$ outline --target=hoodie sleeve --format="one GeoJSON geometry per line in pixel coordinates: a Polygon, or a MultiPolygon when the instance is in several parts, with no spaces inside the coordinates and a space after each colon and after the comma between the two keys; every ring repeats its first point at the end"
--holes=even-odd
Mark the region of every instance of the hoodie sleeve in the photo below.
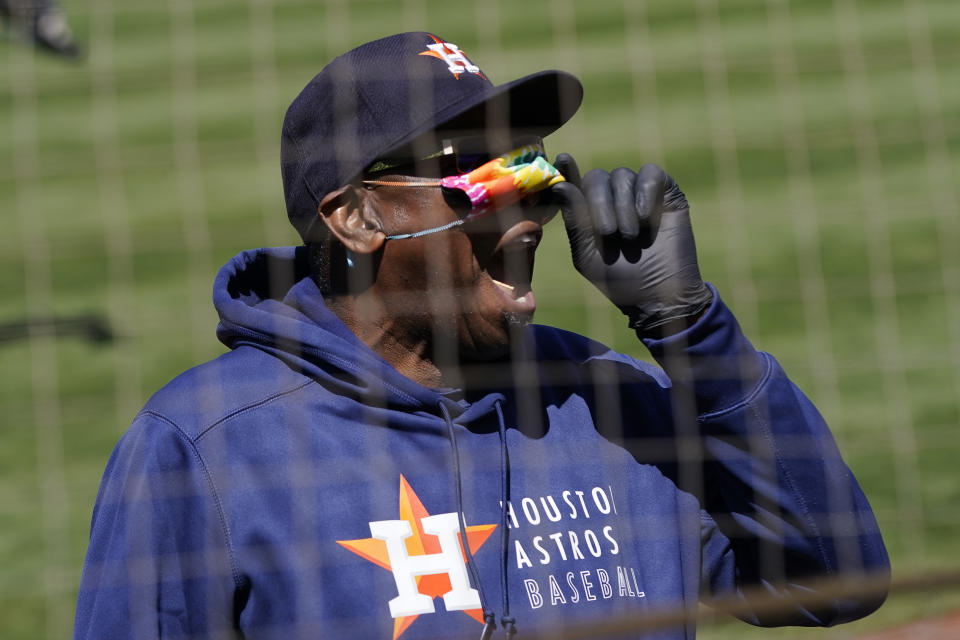
{"type": "Polygon", "coordinates": [[[211,483],[202,462],[191,442],[175,425],[158,416],[142,412],[118,444],[107,465],[93,512],[90,539],[79,590],[74,633],[74,639],[138,638],[232,637],[232,603],[238,590],[225,528],[211,483]]]}
{"type": "Polygon", "coordinates": [[[742,618],[756,625],[831,625],[868,615],[884,601],[890,566],[874,515],[860,487],[844,462],[823,417],[769,354],[756,351],[742,333],[734,317],[715,293],[714,303],[692,328],[663,340],[644,340],[671,380],[671,403],[676,424],[696,424],[697,459],[704,461],[695,474],[703,488],[699,492],[706,512],[702,519],[702,589],[707,596],[735,598],[744,606],[742,618]],[[871,588],[858,597],[817,597],[817,606],[808,606],[812,589],[822,588],[832,577],[846,581],[869,577],[871,588]],[[748,595],[761,593],[782,602],[771,612],[766,605],[751,608],[748,595]]]}

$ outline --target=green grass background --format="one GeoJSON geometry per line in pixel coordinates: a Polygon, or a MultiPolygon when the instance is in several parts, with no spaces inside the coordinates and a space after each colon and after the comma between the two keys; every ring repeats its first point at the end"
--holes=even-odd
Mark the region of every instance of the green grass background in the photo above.
{"type": "MultiPolygon", "coordinates": [[[[0,42],[0,322],[95,312],[108,317],[119,338],[108,344],[38,334],[0,345],[0,638],[67,638],[97,484],[111,447],[148,396],[182,369],[220,353],[209,291],[216,268],[241,249],[296,242],[285,218],[278,168],[279,127],[286,105],[330,57],[361,42],[401,30],[431,30],[456,43],[497,83],[550,66],[577,72],[586,86],[585,106],[567,127],[547,141],[550,152],[570,151],[584,168],[661,163],[678,179],[692,204],[703,271],[719,288],[757,346],[774,353],[826,414],[850,463],[876,508],[899,577],[960,566],[956,551],[960,526],[960,437],[960,259],[960,10],[955,0],[657,0],[520,2],[236,0],[62,0],[87,54],[73,64],[34,52],[11,39],[0,42]]],[[[538,320],[582,332],[639,356],[645,355],[620,316],[571,270],[560,226],[549,228],[537,262],[538,320]]],[[[831,631],[758,631],[741,624],[703,629],[705,638],[844,638],[960,606],[960,590],[894,594],[879,614],[831,631]]]]}

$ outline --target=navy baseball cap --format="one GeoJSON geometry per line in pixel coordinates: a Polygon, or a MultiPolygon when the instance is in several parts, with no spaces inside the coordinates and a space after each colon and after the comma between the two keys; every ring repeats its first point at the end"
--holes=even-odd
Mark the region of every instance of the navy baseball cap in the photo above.
{"type": "Polygon", "coordinates": [[[565,72],[553,70],[538,72],[502,85],[494,85],[456,45],[426,32],[414,32],[389,36],[358,47],[334,59],[308,83],[287,110],[282,129],[281,167],[288,217],[305,242],[322,239],[324,226],[316,214],[319,201],[328,193],[350,182],[379,158],[408,151],[411,157],[422,157],[440,149],[441,140],[462,135],[501,135],[506,132],[547,136],[573,116],[582,101],[583,89],[577,78],[565,72]]]}

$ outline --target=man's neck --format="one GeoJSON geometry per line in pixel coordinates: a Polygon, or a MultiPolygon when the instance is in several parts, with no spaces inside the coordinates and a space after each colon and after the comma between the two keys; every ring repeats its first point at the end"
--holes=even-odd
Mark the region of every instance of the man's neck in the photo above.
{"type": "Polygon", "coordinates": [[[410,328],[410,322],[405,322],[387,311],[386,305],[379,299],[371,296],[339,296],[326,299],[327,307],[365,344],[403,375],[426,387],[437,388],[446,386],[441,370],[434,362],[433,354],[432,333],[429,327],[410,328]]]}

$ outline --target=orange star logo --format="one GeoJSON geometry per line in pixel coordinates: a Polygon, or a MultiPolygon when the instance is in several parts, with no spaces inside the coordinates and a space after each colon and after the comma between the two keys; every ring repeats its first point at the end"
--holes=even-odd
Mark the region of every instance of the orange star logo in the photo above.
{"type": "MultiPolygon", "coordinates": [[[[410,557],[432,554],[437,554],[441,552],[440,542],[436,536],[424,532],[421,520],[430,515],[404,477],[401,474],[399,494],[399,519],[409,523],[413,534],[405,540],[406,550],[410,557]]],[[[374,538],[351,540],[337,540],[338,544],[367,560],[389,571],[393,571],[386,541],[374,538]]],[[[417,591],[433,599],[441,597],[452,589],[450,579],[447,573],[416,575],[417,591]]],[[[496,528],[497,524],[468,526],[464,527],[471,554],[475,553],[486,541],[496,528]]],[[[419,616],[413,615],[395,618],[393,639],[397,640],[419,616]]],[[[482,609],[463,610],[469,616],[482,624],[483,620],[482,609]]],[[[466,563],[466,555],[463,548],[463,540],[457,533],[461,554],[466,563]]]]}
{"type": "Polygon", "coordinates": [[[458,81],[460,74],[466,71],[476,74],[483,78],[486,78],[480,69],[467,59],[466,55],[454,44],[445,42],[431,34],[430,38],[434,41],[435,45],[428,45],[427,50],[419,53],[419,55],[435,57],[447,63],[450,70],[458,81]]]}

